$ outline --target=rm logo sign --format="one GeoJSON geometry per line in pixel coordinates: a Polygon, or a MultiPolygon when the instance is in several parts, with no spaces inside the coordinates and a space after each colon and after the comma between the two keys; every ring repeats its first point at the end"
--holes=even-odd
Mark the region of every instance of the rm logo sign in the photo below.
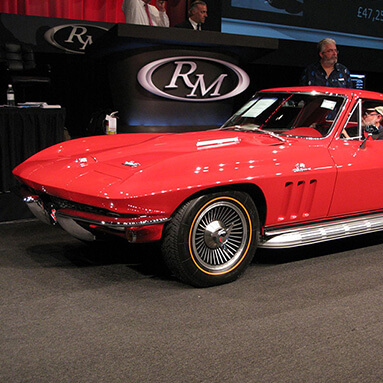
{"type": "Polygon", "coordinates": [[[157,60],[146,65],[139,71],[137,78],[142,87],[148,91],[158,96],[181,101],[200,102],[221,100],[233,97],[243,92],[250,85],[250,80],[246,72],[234,64],[221,60],[206,57],[192,56],[178,56],[157,60]]]}
{"type": "Polygon", "coordinates": [[[52,28],[45,32],[44,36],[47,41],[54,46],[67,52],[81,54],[85,53],[86,47],[92,44],[93,40],[107,31],[108,29],[99,26],[88,24],[67,24],[65,25],[60,25],[52,28]]]}

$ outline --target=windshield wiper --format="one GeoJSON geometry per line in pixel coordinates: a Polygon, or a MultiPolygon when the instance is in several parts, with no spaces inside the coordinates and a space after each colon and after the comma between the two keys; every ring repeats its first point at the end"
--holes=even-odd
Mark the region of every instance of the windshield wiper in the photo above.
{"type": "Polygon", "coordinates": [[[254,127],[253,130],[254,130],[261,133],[269,135],[278,139],[283,142],[287,142],[285,141],[287,140],[281,137],[277,134],[273,132],[267,131],[264,130],[257,127],[254,127]]]}
{"type": "Polygon", "coordinates": [[[250,131],[254,131],[268,135],[269,135],[278,139],[283,142],[287,142],[285,141],[287,140],[281,137],[277,134],[273,132],[267,131],[259,128],[259,125],[252,124],[248,124],[244,126],[238,125],[222,128],[222,130],[231,129],[235,130],[250,131]]]}

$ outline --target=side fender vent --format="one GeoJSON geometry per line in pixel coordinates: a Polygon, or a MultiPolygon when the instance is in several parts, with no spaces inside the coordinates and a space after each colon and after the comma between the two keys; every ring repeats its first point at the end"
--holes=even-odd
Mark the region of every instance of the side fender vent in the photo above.
{"type": "Polygon", "coordinates": [[[282,222],[288,220],[294,220],[307,219],[310,215],[317,186],[317,181],[318,180],[314,179],[309,181],[302,180],[297,182],[286,182],[285,185],[284,194],[282,197],[282,205],[281,213],[278,218],[278,221],[282,222]]]}

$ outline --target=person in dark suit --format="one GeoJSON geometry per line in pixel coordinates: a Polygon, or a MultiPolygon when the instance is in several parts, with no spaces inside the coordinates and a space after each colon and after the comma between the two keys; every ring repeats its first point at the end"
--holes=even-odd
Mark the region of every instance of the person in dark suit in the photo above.
{"type": "Polygon", "coordinates": [[[188,19],[181,23],[174,26],[180,28],[192,29],[197,30],[204,30],[203,25],[207,17],[207,4],[203,1],[194,1],[191,5],[188,12],[188,19]]]}

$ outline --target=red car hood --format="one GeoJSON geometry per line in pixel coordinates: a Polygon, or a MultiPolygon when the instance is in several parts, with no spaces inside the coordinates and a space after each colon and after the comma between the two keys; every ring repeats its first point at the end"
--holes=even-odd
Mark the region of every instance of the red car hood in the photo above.
{"type": "Polygon", "coordinates": [[[55,194],[53,190],[64,190],[96,196],[101,196],[111,185],[120,184],[135,175],[141,175],[140,183],[143,179],[142,174],[146,175],[145,182],[157,180],[161,172],[167,177],[174,172],[182,170],[184,166],[191,163],[194,167],[203,157],[205,163],[221,161],[227,159],[228,153],[234,150],[241,155],[248,152],[249,147],[260,146],[267,147],[271,145],[281,145],[281,141],[274,137],[262,134],[215,130],[199,132],[168,134],[124,134],[112,136],[97,136],[73,140],[61,143],[46,149],[34,155],[14,169],[14,175],[36,189],[50,191],[55,194]]]}

